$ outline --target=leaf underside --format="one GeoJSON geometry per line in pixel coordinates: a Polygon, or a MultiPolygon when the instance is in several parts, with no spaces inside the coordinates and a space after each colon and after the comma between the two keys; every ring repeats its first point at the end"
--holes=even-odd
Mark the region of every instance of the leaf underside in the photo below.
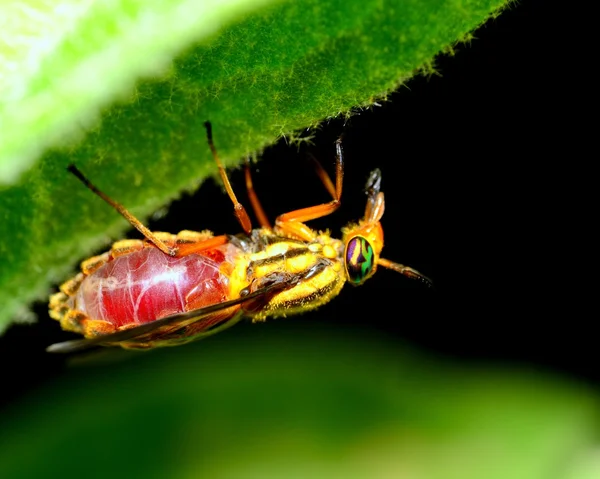
{"type": "MultiPolygon", "coordinates": [[[[2,86],[13,95],[0,103],[0,305],[0,329],[23,316],[29,302],[43,297],[75,268],[74,262],[123,232],[129,225],[64,171],[73,162],[91,179],[142,219],[186,190],[193,189],[215,171],[202,124],[210,118],[220,155],[228,166],[236,163],[246,155],[261,150],[283,136],[293,140],[300,129],[317,126],[323,120],[349,114],[379,101],[418,71],[431,71],[435,55],[471,38],[469,33],[508,3],[502,0],[348,0],[277,2],[205,2],[199,12],[195,2],[158,2],[124,1],[111,3],[90,0],[71,20],[69,32],[42,54],[35,68],[23,63],[23,75],[3,75],[15,83],[2,86]]],[[[61,23],[60,8],[47,12],[48,32],[53,33],[52,22],[61,23]]]]}

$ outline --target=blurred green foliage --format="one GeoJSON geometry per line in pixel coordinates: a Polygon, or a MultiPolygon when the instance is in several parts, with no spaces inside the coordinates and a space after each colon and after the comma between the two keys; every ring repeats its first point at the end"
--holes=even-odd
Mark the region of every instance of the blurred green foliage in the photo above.
{"type": "Polygon", "coordinates": [[[25,400],[5,411],[0,418],[0,477],[6,479],[68,477],[221,478],[309,478],[494,479],[590,479],[600,473],[597,462],[590,461],[600,450],[598,396],[582,385],[538,373],[481,365],[468,367],[440,358],[431,358],[370,334],[355,334],[307,326],[300,331],[282,321],[274,327],[247,325],[212,339],[182,347],[141,353],[124,352],[118,361],[109,354],[102,363],[84,362],[64,372],[61,378],[38,388],[25,400]]]}
{"type": "Polygon", "coordinates": [[[130,100],[137,78],[164,76],[170,68],[173,57],[194,43],[211,37],[224,27],[266,6],[277,4],[278,0],[153,0],[117,0],[108,2],[101,0],[49,0],[21,0],[17,2],[0,2],[0,133],[0,185],[13,183],[19,175],[33,164],[48,147],[72,144],[97,123],[103,108],[117,100],[130,100]]]}

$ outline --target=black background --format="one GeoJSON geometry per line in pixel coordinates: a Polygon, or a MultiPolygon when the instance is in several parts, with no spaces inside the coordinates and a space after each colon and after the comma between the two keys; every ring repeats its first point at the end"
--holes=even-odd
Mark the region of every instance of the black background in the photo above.
{"type": "MultiPolygon", "coordinates": [[[[265,152],[254,176],[256,188],[270,216],[328,199],[305,158],[308,150],[332,172],[335,139],[343,132],[347,166],[342,211],[312,224],[315,228],[330,228],[336,235],[343,224],[362,215],[365,199],[362,189],[370,169],[381,167],[387,208],[382,222],[386,237],[384,257],[416,267],[435,281],[435,292],[385,269],[360,288],[346,287],[339,298],[315,313],[257,326],[240,326],[242,335],[245,327],[298,328],[323,322],[332,328],[376,330],[430,352],[471,362],[487,361],[555,372],[598,384],[597,341],[592,329],[599,316],[593,308],[585,273],[588,259],[582,225],[596,218],[585,213],[589,203],[584,200],[587,173],[574,167],[585,139],[575,107],[587,96],[576,67],[562,52],[578,43],[555,28],[563,13],[549,2],[523,1],[477,31],[473,43],[459,46],[454,56],[440,56],[435,63],[440,76],[415,77],[379,107],[362,111],[348,120],[333,120],[314,133],[313,147],[287,145],[284,141],[265,152]]],[[[0,357],[7,371],[3,376],[0,403],[11,402],[35,386],[52,379],[65,367],[64,357],[48,355],[43,350],[50,343],[72,338],[47,316],[47,303],[36,304],[37,325],[11,327],[0,340],[0,357]]],[[[211,229],[218,233],[240,231],[219,184],[209,180],[196,194],[173,203],[167,216],[149,223],[153,230],[211,229]]],[[[240,170],[231,174],[233,186],[247,205],[240,170]]]]}

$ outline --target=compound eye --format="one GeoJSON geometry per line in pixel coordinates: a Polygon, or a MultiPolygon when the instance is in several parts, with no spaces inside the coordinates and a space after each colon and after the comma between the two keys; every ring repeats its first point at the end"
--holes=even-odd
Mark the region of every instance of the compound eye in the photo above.
{"type": "Polygon", "coordinates": [[[369,277],[374,268],[374,253],[373,248],[367,239],[361,236],[355,236],[348,241],[346,245],[345,258],[345,263],[348,280],[354,284],[359,284],[369,277]]]}

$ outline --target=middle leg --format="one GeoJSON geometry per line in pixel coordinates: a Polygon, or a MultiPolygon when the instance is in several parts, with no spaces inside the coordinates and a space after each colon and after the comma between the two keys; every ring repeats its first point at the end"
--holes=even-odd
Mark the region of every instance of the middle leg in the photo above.
{"type": "Polygon", "coordinates": [[[296,210],[280,215],[276,220],[275,227],[278,231],[289,236],[306,241],[310,241],[314,239],[316,235],[314,231],[303,223],[308,221],[326,216],[336,211],[341,206],[341,200],[343,181],[343,174],[344,170],[343,159],[342,139],[340,137],[336,142],[336,173],[335,190],[332,183],[324,169],[317,163],[317,173],[328,191],[332,194],[333,198],[330,202],[296,210]]]}

